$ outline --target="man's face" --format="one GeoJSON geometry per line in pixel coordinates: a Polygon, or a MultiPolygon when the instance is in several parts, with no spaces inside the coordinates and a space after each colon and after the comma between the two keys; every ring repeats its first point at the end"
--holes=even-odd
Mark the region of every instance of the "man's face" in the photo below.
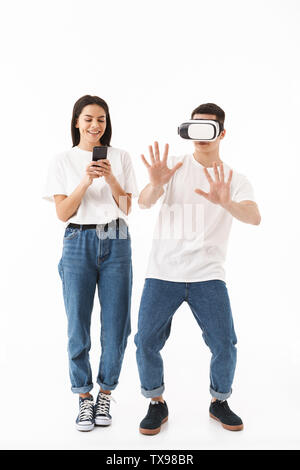
{"type": "MultiPolygon", "coordinates": [[[[195,150],[199,150],[201,152],[210,152],[216,150],[218,150],[220,143],[220,142],[224,137],[226,133],[226,130],[224,129],[215,141],[209,142],[205,142],[193,141],[195,149],[195,150]]],[[[202,119],[213,120],[217,120],[217,119],[216,115],[210,114],[195,114],[192,119],[202,119]]]]}

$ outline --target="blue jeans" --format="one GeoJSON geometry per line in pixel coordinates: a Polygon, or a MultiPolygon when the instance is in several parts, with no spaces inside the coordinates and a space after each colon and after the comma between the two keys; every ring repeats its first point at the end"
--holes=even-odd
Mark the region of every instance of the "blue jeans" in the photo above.
{"type": "Polygon", "coordinates": [[[187,302],[196,320],[202,331],[202,335],[212,354],[210,369],[210,393],[214,397],[223,401],[230,396],[236,363],[236,338],[229,299],[225,282],[221,280],[213,280],[189,283],[164,281],[158,279],[146,278],[140,305],[138,324],[138,331],[135,337],[135,343],[137,347],[136,355],[140,378],[142,394],[148,398],[159,396],[163,393],[164,389],[163,361],[160,352],[170,334],[172,318],[175,312],[183,302],[187,302]]]}
{"type": "Polygon", "coordinates": [[[96,285],[101,309],[101,333],[100,337],[101,353],[97,382],[104,390],[113,390],[117,385],[128,337],[131,331],[130,318],[130,312],[132,280],[131,245],[129,232],[127,236],[127,226],[123,220],[118,230],[115,223],[108,224],[108,231],[104,225],[98,225],[96,229],[65,228],[62,257],[57,265],[62,282],[64,302],[68,321],[68,348],[71,389],[74,393],[87,393],[93,388],[91,367],[89,360],[89,353],[91,345],[90,328],[96,285]]]}

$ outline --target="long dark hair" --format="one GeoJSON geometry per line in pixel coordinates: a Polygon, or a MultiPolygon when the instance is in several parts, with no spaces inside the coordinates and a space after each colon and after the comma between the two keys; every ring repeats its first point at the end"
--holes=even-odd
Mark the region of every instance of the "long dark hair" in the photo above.
{"type": "Polygon", "coordinates": [[[79,129],[75,127],[78,118],[81,113],[83,108],[88,105],[92,104],[96,104],[103,108],[106,114],[106,127],[105,131],[103,135],[100,139],[100,143],[106,146],[110,146],[110,142],[112,133],[111,121],[110,118],[109,109],[107,104],[104,100],[97,96],[85,95],[76,101],[74,105],[71,123],[71,132],[72,136],[73,146],[74,147],[78,145],[80,141],[80,136],[79,129]]]}

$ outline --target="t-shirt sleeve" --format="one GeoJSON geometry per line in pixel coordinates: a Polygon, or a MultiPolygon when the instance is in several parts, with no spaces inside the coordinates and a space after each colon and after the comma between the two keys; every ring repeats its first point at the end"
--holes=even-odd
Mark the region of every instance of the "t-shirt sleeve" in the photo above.
{"type": "Polygon", "coordinates": [[[252,186],[250,182],[245,176],[241,175],[239,175],[239,181],[237,186],[232,196],[232,200],[236,202],[240,202],[246,200],[255,201],[254,191],[252,186]]]}
{"type": "Polygon", "coordinates": [[[67,195],[66,186],[66,182],[65,173],[60,160],[57,156],[51,160],[48,168],[48,172],[43,186],[42,193],[42,198],[51,202],[55,202],[54,201],[53,195],[60,194],[67,195]]]}
{"type": "Polygon", "coordinates": [[[134,170],[131,159],[130,155],[126,152],[124,156],[123,163],[123,169],[125,177],[124,191],[127,193],[131,193],[133,197],[138,197],[139,193],[134,170]]]}

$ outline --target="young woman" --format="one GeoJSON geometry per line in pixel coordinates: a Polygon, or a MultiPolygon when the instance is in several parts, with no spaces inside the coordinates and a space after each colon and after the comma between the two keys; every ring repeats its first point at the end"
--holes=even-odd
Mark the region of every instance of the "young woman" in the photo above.
{"type": "Polygon", "coordinates": [[[96,96],[87,95],[80,98],[74,105],[71,127],[73,145],[72,149],[58,155],[51,161],[43,198],[55,202],[57,217],[66,224],[63,242],[62,256],[57,266],[62,281],[64,302],[68,321],[68,349],[70,378],[73,392],[79,394],[79,412],[76,422],[77,429],[83,431],[93,430],[94,425],[111,425],[110,404],[111,392],[117,385],[130,328],[130,308],[132,281],[131,244],[126,221],[131,205],[131,198],[138,195],[135,175],[128,152],[110,146],[112,130],[108,106],[105,101],[96,96]],[[96,285],[101,309],[101,355],[97,381],[100,387],[95,406],[90,392],[93,387],[89,355],[91,345],[90,334],[90,325],[96,285]],[[91,160],[94,146],[107,146],[107,158],[96,162],[91,160]]]}

